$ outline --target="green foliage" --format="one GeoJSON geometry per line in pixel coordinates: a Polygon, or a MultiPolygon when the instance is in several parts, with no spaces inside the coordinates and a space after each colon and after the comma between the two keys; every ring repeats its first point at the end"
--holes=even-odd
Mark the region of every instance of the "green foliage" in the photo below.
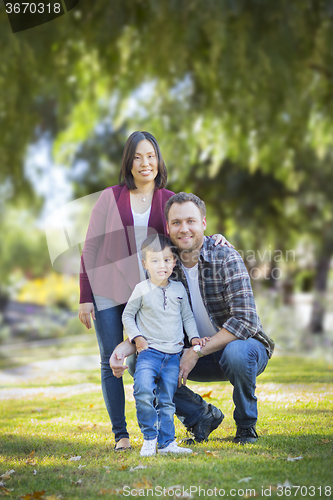
{"type": "MultiPolygon", "coordinates": [[[[332,53],[332,2],[298,1],[291,4],[285,0],[275,3],[256,0],[229,2],[198,0],[187,2],[140,0],[102,0],[93,6],[84,3],[67,15],[52,22],[13,36],[2,5],[0,12],[2,59],[2,75],[0,86],[7,96],[2,105],[0,129],[3,163],[2,176],[10,176],[18,186],[23,180],[19,174],[26,145],[33,137],[35,125],[61,132],[57,140],[57,151],[71,160],[73,156],[73,148],[89,137],[100,117],[111,111],[115,124],[124,123],[124,99],[145,82],[157,81],[159,99],[149,106],[150,119],[161,105],[164,109],[161,117],[174,121],[169,104],[170,92],[187,79],[189,88],[182,109],[181,121],[178,126],[184,134],[197,136],[193,127],[201,120],[199,148],[208,140],[212,154],[210,173],[214,174],[224,158],[246,165],[252,172],[259,168],[272,173],[283,183],[297,183],[293,171],[295,153],[307,142],[318,152],[331,145],[332,116],[331,81],[332,53]]],[[[165,125],[161,135],[169,139],[177,131],[165,125]]]]}
{"type": "Polygon", "coordinates": [[[7,207],[0,220],[0,224],[2,239],[0,261],[1,286],[4,289],[11,284],[10,276],[18,270],[31,278],[44,275],[50,268],[47,246],[44,231],[37,228],[32,213],[27,210],[20,210],[7,207]]]}

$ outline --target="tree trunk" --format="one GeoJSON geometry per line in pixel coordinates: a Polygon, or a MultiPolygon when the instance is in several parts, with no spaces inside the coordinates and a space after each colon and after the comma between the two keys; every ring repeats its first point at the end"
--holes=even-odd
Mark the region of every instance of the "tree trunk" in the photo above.
{"type": "Polygon", "coordinates": [[[311,333],[318,334],[322,334],[324,330],[323,323],[326,308],[325,306],[328,275],[330,268],[330,263],[333,253],[333,240],[331,234],[327,234],[325,238],[321,254],[318,260],[314,285],[314,297],[309,328],[311,333]]]}

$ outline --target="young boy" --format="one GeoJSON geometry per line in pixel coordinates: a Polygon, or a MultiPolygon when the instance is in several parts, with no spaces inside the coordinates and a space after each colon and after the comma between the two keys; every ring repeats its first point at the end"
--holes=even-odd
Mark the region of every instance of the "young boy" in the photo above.
{"type": "Polygon", "coordinates": [[[207,338],[200,338],[184,286],[180,282],[168,281],[176,262],[171,240],[163,235],[154,235],[147,238],[142,245],[142,263],[150,278],[138,284],[135,288],[124,310],[122,317],[125,329],[130,340],[136,344],[138,354],[134,379],[134,394],[136,405],[138,422],[144,437],[144,442],[140,453],[141,457],[155,455],[157,443],[159,453],[192,453],[191,449],[179,447],[175,441],[174,414],[175,408],[173,401],[178,382],[180,356],[184,345],[184,328],[192,345],[204,345],[207,338]]]}

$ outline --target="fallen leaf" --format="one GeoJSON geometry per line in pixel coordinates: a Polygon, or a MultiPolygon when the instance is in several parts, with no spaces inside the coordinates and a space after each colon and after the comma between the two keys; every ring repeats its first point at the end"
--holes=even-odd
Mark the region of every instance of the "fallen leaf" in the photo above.
{"type": "Polygon", "coordinates": [[[130,472],[141,469],[144,469],[148,467],[146,466],[145,466],[140,462],[137,466],[133,468],[133,467],[130,468],[130,472]]]}
{"type": "Polygon", "coordinates": [[[81,463],[78,467],[78,469],[80,469],[86,467],[86,465],[81,465],[81,463]]]}
{"type": "Polygon", "coordinates": [[[79,461],[81,458],[81,456],[77,456],[70,458],[69,461],[79,461]]]}
{"type": "Polygon", "coordinates": [[[81,479],[77,481],[72,481],[71,479],[71,483],[77,485],[81,485],[82,484],[82,480],[81,479]]]}
{"type": "MultiPolygon", "coordinates": [[[[179,498],[190,499],[194,498],[192,494],[187,492],[188,491],[181,486],[180,486],[182,489],[182,493],[174,495],[174,498],[179,498]]],[[[175,493],[177,493],[176,491],[175,493]]],[[[171,493],[171,490],[170,491],[171,493]]],[[[170,496],[170,493],[169,494],[170,496]]]]}
{"type": "Polygon", "coordinates": [[[47,496],[46,495],[45,500],[61,500],[63,499],[62,495],[49,495],[51,496],[47,496]]]}
{"type": "Polygon", "coordinates": [[[5,473],[0,476],[1,479],[3,480],[7,480],[11,478],[11,475],[15,473],[15,470],[11,469],[13,470],[9,470],[5,472],[5,473]]]}
{"type": "Polygon", "coordinates": [[[6,486],[6,483],[2,481],[0,481],[0,487],[3,488],[6,486]]]}
{"type": "Polygon", "coordinates": [[[219,456],[217,452],[218,451],[215,451],[205,450],[206,455],[217,457],[219,456]]]}
{"type": "Polygon", "coordinates": [[[292,461],[290,462],[298,461],[304,458],[302,457],[304,456],[292,457],[288,456],[287,461],[292,461]]]}
{"type": "Polygon", "coordinates": [[[34,458],[35,454],[35,451],[32,451],[28,456],[26,461],[25,462],[26,464],[31,465],[36,465],[37,463],[36,459],[34,458]]]}
{"type": "Polygon", "coordinates": [[[123,464],[124,465],[122,465],[117,469],[120,470],[125,470],[129,467],[128,466],[123,464]]]}
{"type": "Polygon", "coordinates": [[[206,398],[210,399],[211,398],[212,390],[210,391],[209,392],[202,395],[202,398],[206,398]]]}
{"type": "Polygon", "coordinates": [[[329,439],[322,439],[320,442],[324,444],[327,444],[331,442],[329,439]]]}
{"type": "Polygon", "coordinates": [[[288,488],[292,487],[292,485],[289,481],[288,478],[283,484],[279,484],[278,483],[277,488],[288,488]]]}
{"type": "Polygon", "coordinates": [[[112,495],[113,494],[123,494],[123,489],[106,489],[104,488],[99,491],[100,496],[101,495],[105,495],[108,494],[112,495]]]}
{"type": "Polygon", "coordinates": [[[147,489],[152,488],[152,483],[149,481],[144,477],[142,480],[137,483],[133,484],[133,487],[136,489],[147,489]]]}
{"type": "Polygon", "coordinates": [[[241,479],[237,482],[239,483],[243,482],[247,483],[253,478],[251,477],[245,477],[241,479]]]}
{"type": "Polygon", "coordinates": [[[36,491],[31,494],[29,494],[19,497],[22,498],[24,500],[44,500],[45,490],[41,490],[43,491],[36,491]]]}
{"type": "Polygon", "coordinates": [[[94,406],[95,405],[91,404],[90,403],[89,408],[93,408],[94,406]]]}
{"type": "Polygon", "coordinates": [[[8,495],[13,491],[15,490],[11,489],[8,489],[2,486],[0,486],[1,488],[1,494],[4,495],[8,495]]]}
{"type": "Polygon", "coordinates": [[[192,497],[194,496],[187,492],[187,491],[182,485],[175,485],[168,487],[165,491],[165,496],[176,498],[194,498],[192,497]],[[179,490],[183,492],[179,494],[177,490],[179,490]]]}

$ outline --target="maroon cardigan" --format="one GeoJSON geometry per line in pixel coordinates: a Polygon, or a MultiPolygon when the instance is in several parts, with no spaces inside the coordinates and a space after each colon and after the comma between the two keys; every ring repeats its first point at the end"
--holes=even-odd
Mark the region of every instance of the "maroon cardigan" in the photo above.
{"type": "MultiPolygon", "coordinates": [[[[140,280],[133,218],[130,203],[130,194],[126,185],[118,185],[104,190],[93,209],[81,258],[80,281],[80,303],[93,302],[92,293],[116,300],[120,303],[126,303],[136,285],[140,280]]],[[[152,204],[148,227],[148,235],[156,233],[166,234],[166,223],[164,215],[165,203],[174,193],[165,189],[157,189],[153,195],[152,204]]]]}

